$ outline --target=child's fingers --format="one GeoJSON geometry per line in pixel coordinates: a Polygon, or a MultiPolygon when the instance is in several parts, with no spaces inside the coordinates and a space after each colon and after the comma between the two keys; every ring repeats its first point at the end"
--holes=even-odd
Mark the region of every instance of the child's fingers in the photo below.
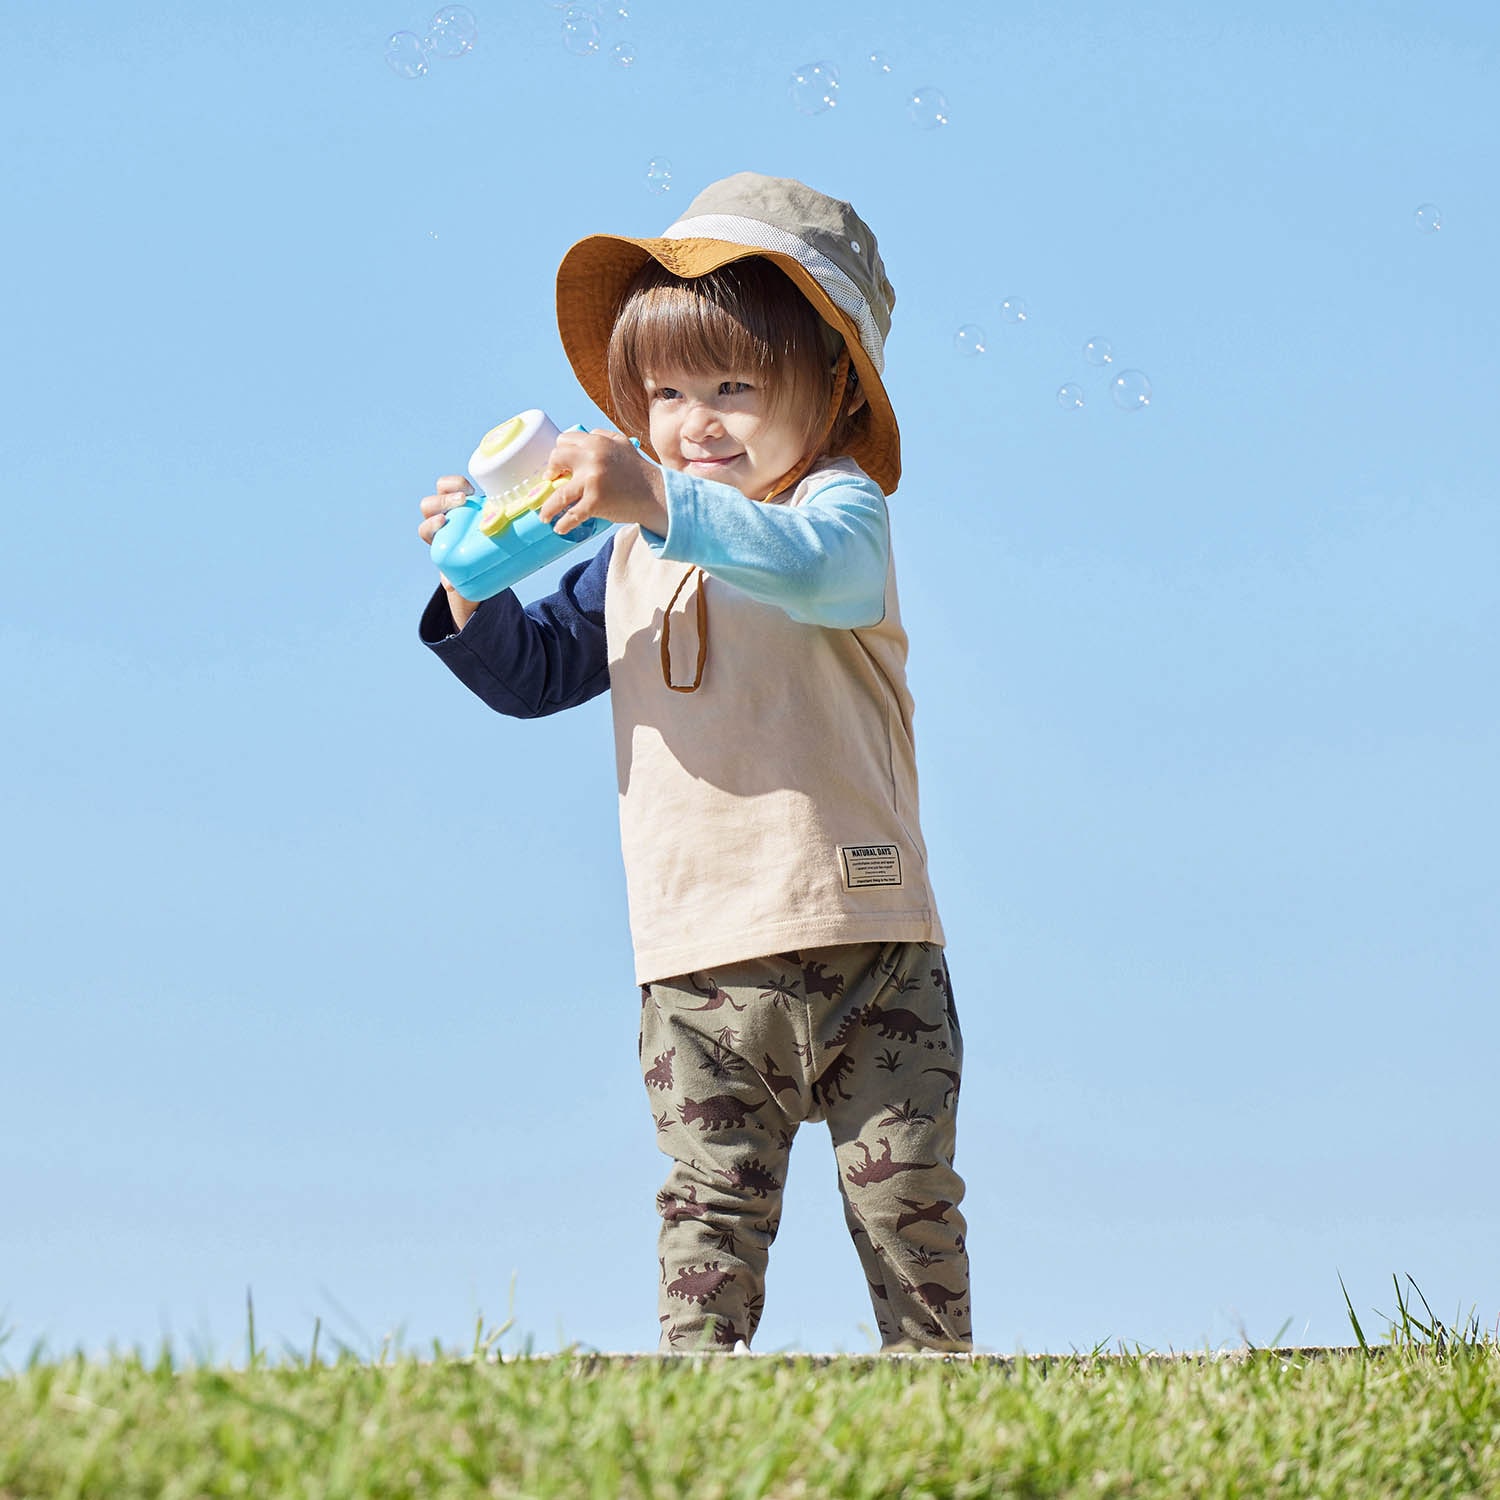
{"type": "Polygon", "coordinates": [[[579,432],[570,430],[558,435],[544,472],[546,477],[566,476],[572,473],[590,475],[602,473],[608,461],[611,442],[620,435],[601,430],[593,432],[579,432]]]}
{"type": "Polygon", "coordinates": [[[584,496],[584,487],[568,471],[553,477],[559,481],[538,511],[539,518],[552,525],[558,535],[564,535],[588,517],[581,512],[573,517],[570,524],[566,513],[580,505],[584,496]]]}
{"type": "Polygon", "coordinates": [[[427,517],[439,516],[463,504],[467,498],[467,492],[450,491],[424,497],[420,503],[420,508],[423,515],[427,517]]]}
{"type": "Polygon", "coordinates": [[[447,512],[463,504],[474,491],[469,481],[462,475],[447,475],[439,478],[435,483],[435,493],[423,497],[419,505],[424,519],[419,528],[419,535],[423,542],[429,544],[446,519],[447,512]]]}

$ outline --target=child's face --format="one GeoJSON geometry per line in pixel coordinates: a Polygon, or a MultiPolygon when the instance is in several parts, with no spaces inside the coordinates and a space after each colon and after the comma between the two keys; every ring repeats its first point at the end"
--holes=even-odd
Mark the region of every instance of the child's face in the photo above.
{"type": "Polygon", "coordinates": [[[804,457],[805,431],[786,406],[773,400],[761,376],[722,371],[700,374],[669,368],[646,379],[650,443],[665,467],[734,486],[749,498],[762,499],[804,457]]]}

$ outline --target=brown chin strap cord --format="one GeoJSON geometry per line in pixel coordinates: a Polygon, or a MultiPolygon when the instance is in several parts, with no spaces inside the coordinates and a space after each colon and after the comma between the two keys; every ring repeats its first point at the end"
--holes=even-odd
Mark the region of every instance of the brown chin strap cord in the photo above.
{"type": "MultiPolygon", "coordinates": [[[[660,653],[663,682],[672,692],[695,693],[702,683],[708,648],[708,624],[706,590],[707,574],[695,565],[687,570],[674,591],[663,618],[660,653]],[[698,583],[695,602],[698,647],[694,678],[690,684],[677,684],[672,679],[670,653],[670,629],[672,612],[683,590],[696,576],[698,583]]],[[[766,503],[797,485],[821,455],[843,406],[851,374],[851,363],[848,349],[840,351],[828,414],[817,441],[800,463],[780,479],[761,503],[766,503]]]]}

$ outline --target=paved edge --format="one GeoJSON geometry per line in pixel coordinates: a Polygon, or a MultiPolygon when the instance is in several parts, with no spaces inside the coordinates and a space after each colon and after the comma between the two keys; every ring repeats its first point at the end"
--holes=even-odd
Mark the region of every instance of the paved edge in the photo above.
{"type": "Polygon", "coordinates": [[[1185,1365],[1240,1364],[1254,1360],[1309,1361],[1383,1356],[1391,1352],[1386,1346],[1372,1346],[1365,1352],[1358,1345],[1245,1348],[1215,1351],[1142,1351],[1134,1353],[1087,1352],[1024,1354],[925,1352],[863,1352],[851,1353],[767,1352],[717,1350],[667,1353],[637,1352],[562,1351],[550,1354],[520,1354],[492,1357],[490,1363],[515,1364],[568,1362],[582,1369],[617,1367],[635,1364],[673,1366],[747,1362],[780,1364],[787,1367],[844,1365],[873,1367],[895,1363],[938,1364],[1002,1369],[1107,1366],[1139,1364],[1185,1365]]]}

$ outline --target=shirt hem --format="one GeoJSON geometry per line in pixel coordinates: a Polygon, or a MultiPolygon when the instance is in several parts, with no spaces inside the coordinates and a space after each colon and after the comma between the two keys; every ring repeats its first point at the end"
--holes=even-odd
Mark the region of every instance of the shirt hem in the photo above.
{"type": "Polygon", "coordinates": [[[739,962],[805,948],[872,942],[927,942],[944,947],[944,932],[935,910],[925,908],[914,911],[876,914],[855,923],[847,915],[819,922],[798,921],[769,927],[759,927],[737,935],[725,934],[688,944],[635,950],[636,984],[645,985],[717,965],[739,962]]]}

